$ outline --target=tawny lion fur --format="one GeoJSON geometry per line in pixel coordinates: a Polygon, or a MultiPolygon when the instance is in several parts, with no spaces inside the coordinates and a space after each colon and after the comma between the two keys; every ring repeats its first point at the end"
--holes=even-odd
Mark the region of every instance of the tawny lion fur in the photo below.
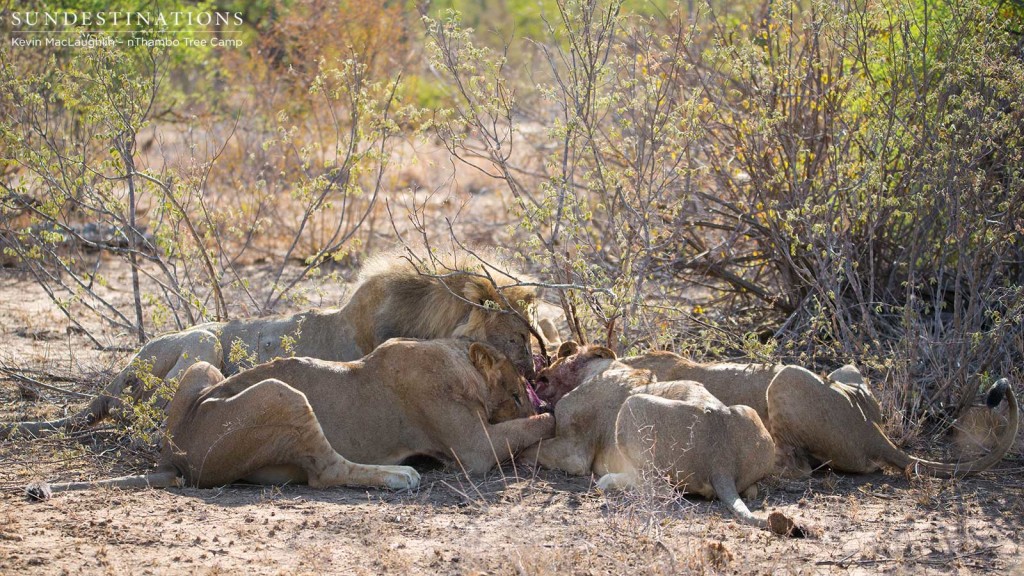
{"type": "MultiPolygon", "coordinates": [[[[563,344],[554,363],[539,374],[537,394],[554,405],[556,436],[524,452],[523,460],[576,475],[601,475],[598,485],[604,489],[629,487],[638,483],[646,472],[665,476],[680,489],[709,498],[718,497],[743,522],[768,528],[768,521],[753,516],[738,494],[756,492],[756,482],[773,472],[775,444],[756,412],[748,406],[726,406],[695,381],[654,382],[650,372],[633,368],[617,361],[614,352],[601,346],[578,347],[572,341],[563,344]]],[[[786,527],[770,527],[787,534],[796,528],[790,521],[786,527]]]]}
{"type": "Polygon", "coordinates": [[[435,276],[420,274],[409,261],[391,253],[372,259],[362,270],[358,287],[344,308],[312,311],[286,316],[207,323],[154,339],[142,347],[128,367],[121,371],[89,406],[71,417],[49,422],[28,422],[0,425],[0,440],[16,431],[33,436],[61,428],[80,428],[90,426],[112,414],[117,416],[125,393],[137,400],[152,394],[148,387],[139,385],[138,371],[143,365],[152,376],[167,380],[177,377],[193,364],[203,360],[228,375],[241,369],[231,349],[241,349],[250,365],[280,357],[299,356],[335,361],[357,360],[391,337],[405,337],[427,339],[463,337],[488,343],[510,359],[521,372],[532,378],[535,370],[530,342],[536,295],[533,287],[511,285],[508,275],[493,273],[493,282],[482,274],[456,270],[435,276]]]}
{"type": "Polygon", "coordinates": [[[688,379],[700,382],[726,405],[743,404],[754,408],[770,431],[778,449],[781,464],[790,475],[806,475],[816,463],[826,464],[838,472],[869,473],[885,467],[901,470],[915,464],[920,471],[941,476],[966,474],[985,470],[1000,460],[1011,448],[1016,434],[1018,417],[1017,401],[1012,388],[1004,381],[996,387],[1005,387],[1009,409],[1004,414],[989,408],[981,408],[994,423],[989,434],[994,438],[989,453],[975,460],[953,463],[934,462],[913,457],[896,448],[881,428],[882,420],[880,408],[859,371],[853,366],[845,366],[835,371],[824,380],[802,368],[794,366],[754,364],[699,364],[668,352],[656,352],[622,360],[629,366],[650,370],[659,380],[688,379]]]}
{"type": "Polygon", "coordinates": [[[727,406],[744,405],[751,407],[757,412],[764,424],[768,426],[770,421],[766,394],[769,384],[784,367],[784,365],[731,363],[715,363],[709,364],[697,363],[673,353],[664,351],[654,351],[639,356],[623,358],[622,362],[634,368],[650,370],[659,381],[682,380],[691,380],[701,382],[707,390],[727,406]]]}
{"type": "Polygon", "coordinates": [[[209,363],[198,363],[187,369],[169,406],[160,464],[154,473],[101,481],[52,485],[54,491],[107,486],[120,487],[217,486],[241,480],[263,483],[305,482],[314,487],[359,485],[399,489],[416,487],[420,477],[414,469],[399,465],[411,456],[427,456],[451,463],[471,474],[481,474],[521,449],[555,433],[551,414],[537,416],[527,397],[524,379],[502,354],[489,345],[461,340],[428,340],[391,339],[358,362],[335,362],[306,358],[278,359],[226,378],[209,363]]]}
{"type": "Polygon", "coordinates": [[[952,444],[956,454],[962,458],[975,458],[982,454],[992,452],[1005,433],[1005,428],[1010,422],[1008,406],[1000,405],[995,410],[985,405],[973,405],[966,408],[951,426],[952,444]]]}
{"type": "Polygon", "coordinates": [[[882,419],[879,405],[861,375],[854,366],[845,366],[829,375],[827,382],[804,368],[788,366],[773,381],[767,392],[770,428],[784,462],[790,461],[789,467],[808,474],[812,465],[820,463],[842,472],[866,473],[885,468],[907,470],[912,467],[919,472],[946,477],[964,475],[986,470],[1001,460],[1014,444],[1018,426],[1018,403],[1014,392],[1006,379],[998,381],[992,389],[1002,389],[1009,406],[1008,423],[1001,431],[992,451],[976,459],[959,462],[936,462],[909,455],[895,446],[881,428],[882,419]]]}

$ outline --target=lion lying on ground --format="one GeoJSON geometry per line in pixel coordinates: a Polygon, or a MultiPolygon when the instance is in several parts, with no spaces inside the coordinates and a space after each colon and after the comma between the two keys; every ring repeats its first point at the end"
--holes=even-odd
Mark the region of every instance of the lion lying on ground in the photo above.
{"type": "Polygon", "coordinates": [[[100,481],[52,485],[54,491],[106,486],[117,487],[219,486],[241,480],[260,483],[307,483],[314,487],[357,485],[400,489],[417,487],[420,477],[414,469],[399,465],[412,456],[426,456],[456,464],[467,473],[480,474],[522,449],[554,434],[554,420],[550,414],[537,415],[528,400],[524,379],[502,354],[489,345],[461,340],[429,340],[391,339],[360,361],[342,363],[306,358],[278,359],[226,378],[209,363],[197,363],[186,371],[170,404],[159,467],[149,474],[100,481]]]}
{"type": "Polygon", "coordinates": [[[555,406],[556,437],[527,450],[522,459],[576,475],[600,474],[599,488],[606,489],[634,486],[646,472],[667,476],[674,486],[707,498],[719,497],[736,517],[745,522],[783,534],[798,535],[803,532],[783,514],[773,513],[767,521],[752,515],[739,493],[756,494],[756,482],[773,472],[775,445],[756,412],[748,406],[726,406],[695,381],[654,382],[651,373],[619,363],[611,350],[598,346],[580,347],[569,341],[559,348],[556,360],[538,376],[537,394],[555,406]]]}
{"type": "Polygon", "coordinates": [[[907,471],[911,467],[920,472],[943,477],[960,476],[986,470],[1001,460],[1014,444],[1018,426],[1018,404],[1013,390],[1007,379],[1001,379],[991,388],[990,397],[1006,397],[1009,407],[1007,424],[1003,426],[992,451],[974,460],[948,463],[932,461],[909,455],[895,446],[881,428],[882,419],[879,405],[861,375],[854,366],[845,366],[829,375],[827,383],[806,369],[789,365],[779,373],[768,388],[767,397],[770,422],[769,428],[786,466],[807,475],[818,462],[838,471],[856,473],[874,472],[884,467],[907,471]]]}
{"type": "Polygon", "coordinates": [[[667,351],[654,351],[639,356],[623,358],[621,362],[634,368],[650,370],[659,381],[682,380],[691,380],[700,382],[709,392],[727,406],[738,405],[750,406],[757,412],[765,426],[769,426],[769,418],[766,393],[770,383],[785,366],[766,364],[722,363],[701,364],[667,351]]]}
{"type": "Polygon", "coordinates": [[[1002,404],[1002,392],[996,387],[992,387],[987,395],[984,403],[968,406],[951,425],[951,434],[954,451],[960,458],[974,458],[981,454],[994,451],[998,443],[1005,433],[1005,427],[1010,424],[1009,407],[1002,404]]]}
{"type": "Polygon", "coordinates": [[[853,366],[844,366],[828,376],[827,383],[805,369],[794,366],[753,364],[699,364],[668,352],[655,352],[622,361],[629,366],[650,370],[658,380],[687,379],[699,381],[726,405],[743,404],[754,407],[771,433],[780,455],[779,467],[791,475],[809,475],[813,464],[823,463],[838,471],[856,473],[871,473],[885,466],[902,470],[914,464],[922,471],[941,476],[967,474],[984,470],[998,462],[1011,448],[1016,434],[1018,415],[1017,401],[1012,389],[1005,380],[995,383],[989,395],[989,407],[983,410],[999,423],[990,452],[976,460],[954,463],[934,462],[913,457],[895,447],[881,429],[882,418],[880,408],[859,371],[853,366]],[[1010,408],[1004,417],[993,409],[1000,403],[1004,393],[1010,408]]]}
{"type": "Polygon", "coordinates": [[[494,272],[491,277],[471,271],[456,270],[437,276],[421,275],[408,260],[393,254],[374,258],[363,267],[358,287],[346,305],[340,309],[304,312],[297,315],[201,324],[187,330],[158,337],[143,346],[133,360],[86,409],[68,418],[46,422],[28,422],[0,425],[0,440],[17,431],[35,436],[45,431],[92,426],[112,413],[117,417],[125,393],[138,400],[151,394],[151,387],[140,385],[139,368],[148,363],[146,373],[166,381],[177,377],[193,364],[202,360],[229,375],[239,371],[239,356],[252,365],[278,357],[301,356],[336,361],[357,360],[392,336],[429,339],[459,337],[490,343],[530,379],[536,374],[530,342],[536,294],[533,287],[512,285],[511,276],[494,272]]]}

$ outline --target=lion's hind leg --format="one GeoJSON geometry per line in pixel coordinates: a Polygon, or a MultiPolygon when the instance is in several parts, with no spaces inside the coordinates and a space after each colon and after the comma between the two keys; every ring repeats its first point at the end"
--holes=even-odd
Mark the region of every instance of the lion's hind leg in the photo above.
{"type": "MultiPolygon", "coordinates": [[[[149,402],[159,382],[182,378],[189,368],[202,361],[219,370],[224,364],[222,346],[214,334],[206,330],[193,329],[184,332],[169,334],[155,339],[143,347],[129,366],[122,371],[98,400],[105,402],[105,406],[99,410],[93,409],[92,422],[102,419],[108,413],[122,420],[123,396],[130,396],[134,402],[149,402]]],[[[158,396],[154,401],[160,409],[166,409],[167,402],[158,396]]]]}
{"type": "Polygon", "coordinates": [[[414,469],[403,466],[383,466],[358,464],[348,461],[331,447],[305,395],[280,380],[266,379],[226,398],[208,394],[174,433],[177,457],[184,459],[189,482],[202,487],[216,486],[246,479],[267,482],[305,482],[314,487],[353,485],[404,489],[418,487],[419,475],[414,469]]]}
{"type": "MultiPolygon", "coordinates": [[[[78,430],[91,427],[110,416],[122,421],[132,410],[125,410],[124,397],[129,396],[136,402],[149,400],[154,390],[150,376],[160,380],[165,380],[177,377],[200,360],[220,368],[224,363],[222,348],[216,336],[207,330],[193,330],[161,336],[144,345],[130,365],[117,374],[100,394],[93,399],[87,407],[69,417],[47,421],[0,424],[0,441],[15,434],[38,438],[46,433],[62,430],[78,430]]],[[[163,402],[157,398],[157,405],[163,409],[163,402]]]]}

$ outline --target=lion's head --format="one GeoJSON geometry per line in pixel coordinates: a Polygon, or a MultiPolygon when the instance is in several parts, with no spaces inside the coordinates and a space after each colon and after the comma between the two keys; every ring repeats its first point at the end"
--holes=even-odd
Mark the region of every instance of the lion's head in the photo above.
{"type": "Polygon", "coordinates": [[[529,398],[525,380],[507,358],[493,347],[476,341],[469,347],[469,356],[472,363],[484,378],[487,384],[485,404],[489,409],[489,423],[494,424],[508,420],[532,416],[537,413],[529,398]]]}
{"type": "Polygon", "coordinates": [[[537,291],[533,287],[517,285],[513,279],[528,279],[522,275],[509,273],[488,275],[479,270],[464,269],[454,266],[432,273],[421,271],[404,257],[392,254],[379,257],[364,267],[361,282],[347,307],[353,316],[357,342],[365,354],[391,337],[430,339],[460,337],[490,344],[509,359],[519,372],[532,379],[535,375],[534,361],[530,346],[537,291]]]}
{"type": "Polygon", "coordinates": [[[460,283],[463,297],[471,304],[464,319],[451,334],[455,337],[463,337],[492,345],[505,356],[528,378],[535,378],[535,365],[531,344],[532,333],[530,325],[533,319],[536,294],[532,288],[520,286],[510,286],[499,291],[489,279],[467,274],[460,283]]]}
{"type": "Polygon", "coordinates": [[[612,350],[603,346],[592,345],[580,347],[576,342],[569,341],[562,344],[557,351],[556,357],[550,366],[539,373],[536,381],[535,388],[537,395],[543,400],[554,406],[564,396],[580,384],[583,376],[582,371],[590,361],[597,359],[616,360],[616,355],[612,350]]]}

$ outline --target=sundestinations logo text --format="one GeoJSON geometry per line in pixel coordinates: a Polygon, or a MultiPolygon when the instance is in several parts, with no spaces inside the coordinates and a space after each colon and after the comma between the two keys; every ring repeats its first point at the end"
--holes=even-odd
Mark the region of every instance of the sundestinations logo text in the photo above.
{"type": "Polygon", "coordinates": [[[110,47],[115,45],[157,47],[198,46],[225,47],[241,47],[243,41],[233,34],[239,33],[244,22],[241,12],[197,11],[0,11],[0,26],[10,33],[9,45],[13,47],[50,47],[87,48],[110,47]]]}
{"type": "Polygon", "coordinates": [[[145,27],[240,26],[244,22],[241,13],[223,12],[128,12],[124,11],[74,12],[70,11],[56,12],[22,12],[15,11],[6,13],[0,12],[0,22],[5,22],[17,28],[92,26],[99,27],[113,26],[134,27],[145,27]]]}

